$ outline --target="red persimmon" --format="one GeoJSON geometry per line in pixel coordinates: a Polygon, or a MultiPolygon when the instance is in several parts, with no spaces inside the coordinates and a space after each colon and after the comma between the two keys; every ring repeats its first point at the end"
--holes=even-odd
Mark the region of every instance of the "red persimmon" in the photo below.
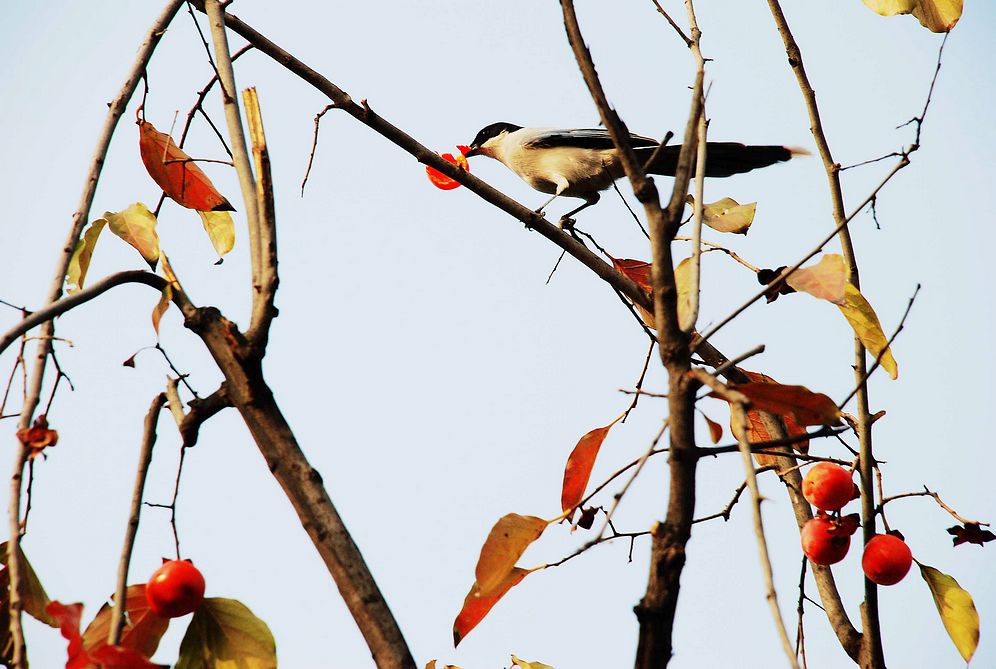
{"type": "Polygon", "coordinates": [[[162,566],[151,575],[146,586],[146,598],[151,610],[161,617],[172,618],[182,616],[193,612],[199,607],[204,598],[205,582],[203,575],[191,562],[183,560],[164,561],[162,566]]]}

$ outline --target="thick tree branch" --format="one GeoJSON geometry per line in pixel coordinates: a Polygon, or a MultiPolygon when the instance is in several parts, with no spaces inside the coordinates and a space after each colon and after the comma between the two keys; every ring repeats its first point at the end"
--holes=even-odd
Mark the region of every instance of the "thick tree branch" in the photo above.
{"type": "MultiPolygon", "coordinates": [[[[56,268],[45,303],[49,304],[59,299],[67,270],[76,244],[88,217],[107,151],[116,126],[135,90],[155,49],[184,0],[169,0],[145,36],[132,67],[121,89],[110,105],[104,125],[98,138],[79,204],[74,214],[70,230],[56,264],[56,268]]],[[[21,620],[23,569],[19,547],[21,531],[20,507],[21,487],[24,466],[27,458],[27,448],[21,443],[15,455],[8,502],[10,599],[9,604],[12,653],[12,666],[16,669],[27,669],[28,662],[21,620]]],[[[50,321],[43,326],[18,428],[24,428],[31,424],[38,403],[55,325],[50,321]]]]}
{"type": "Polygon", "coordinates": [[[118,571],[117,582],[107,643],[111,645],[119,645],[125,624],[127,580],[131,557],[139,525],[143,494],[153,449],[157,436],[156,426],[160,412],[167,399],[165,393],[159,393],[153,400],[146,416],[130,510],[118,571]]]}

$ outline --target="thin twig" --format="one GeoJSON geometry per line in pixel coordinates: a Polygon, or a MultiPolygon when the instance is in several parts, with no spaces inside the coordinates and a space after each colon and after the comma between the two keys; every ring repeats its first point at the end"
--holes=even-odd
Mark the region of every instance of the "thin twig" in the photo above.
{"type": "Polygon", "coordinates": [[[145,419],[143,436],[139,453],[138,463],[128,521],[118,569],[116,590],[113,605],[107,643],[112,646],[119,645],[126,622],[126,602],[127,580],[131,557],[140,521],[142,499],[149,467],[151,463],[153,449],[157,436],[156,428],[160,412],[167,399],[165,393],[160,393],[154,397],[145,419]]]}
{"type": "MultiPolygon", "coordinates": [[[[733,509],[748,486],[747,479],[739,485],[730,501],[722,511],[693,520],[693,524],[704,522],[718,518],[723,518],[724,522],[728,522],[730,518],[733,509]]],[[[755,470],[757,474],[767,471],[775,469],[775,465],[766,465],[755,470]]]]}
{"type": "Polygon", "coordinates": [[[319,131],[321,118],[329,111],[335,108],[335,104],[328,104],[315,116],[314,123],[314,128],[313,141],[310,152],[305,174],[301,184],[301,197],[304,197],[305,186],[308,180],[317,148],[319,131]]]}
{"type": "Polygon", "coordinates": [[[779,637],[791,667],[798,669],[798,662],[787,633],[777,601],[777,595],[774,584],[773,573],[764,532],[761,508],[762,498],[757,481],[754,465],[751,446],[747,440],[747,431],[748,421],[745,408],[749,403],[746,397],[734,390],[728,388],[717,379],[703,370],[698,369],[695,376],[702,382],[729,399],[735,427],[732,432],[737,435],[746,474],[746,483],[751,492],[753,502],[755,535],[766,588],[766,596],[779,637]]]}
{"type": "Polygon", "coordinates": [[[692,48],[693,44],[692,40],[688,37],[676,23],[661,6],[657,0],[652,0],[657,10],[667,21],[679,36],[685,43],[687,47],[692,48]]]}
{"type": "Polygon", "coordinates": [[[645,379],[656,342],[651,341],[640,375],[634,387],[635,388],[634,397],[629,407],[624,412],[620,422],[624,423],[628,417],[629,413],[637,406],[641,393],[643,383],[645,379]]]}
{"type": "Polygon", "coordinates": [[[878,507],[878,513],[883,513],[884,506],[888,503],[899,499],[911,497],[931,497],[939,506],[953,517],[960,523],[965,524],[971,524],[983,526],[987,526],[990,524],[968,519],[959,514],[953,509],[943,502],[937,493],[930,490],[924,485],[924,490],[920,492],[913,492],[903,493],[883,498],[878,507]]]}

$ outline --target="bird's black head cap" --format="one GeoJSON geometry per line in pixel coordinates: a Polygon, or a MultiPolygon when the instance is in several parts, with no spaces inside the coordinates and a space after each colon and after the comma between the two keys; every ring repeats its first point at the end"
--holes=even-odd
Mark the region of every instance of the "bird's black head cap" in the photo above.
{"type": "Polygon", "coordinates": [[[476,150],[491,138],[499,136],[502,132],[506,132],[510,133],[521,129],[523,127],[517,125],[505,122],[495,122],[481,129],[475,137],[470,146],[472,150],[476,150]]]}

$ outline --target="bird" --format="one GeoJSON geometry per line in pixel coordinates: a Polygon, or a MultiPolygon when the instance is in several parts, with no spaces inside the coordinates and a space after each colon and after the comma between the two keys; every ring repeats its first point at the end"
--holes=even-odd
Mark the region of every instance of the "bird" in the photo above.
{"type": "MultiPolygon", "coordinates": [[[[560,218],[561,226],[579,212],[599,202],[600,194],[625,173],[617,150],[607,130],[600,128],[585,129],[533,128],[498,121],[486,126],[479,131],[464,153],[466,157],[481,155],[498,160],[537,191],[553,195],[535,213],[541,213],[558,195],[583,199],[585,203],[560,218]]],[[[732,142],[707,142],[705,177],[725,177],[786,161],[805,150],[776,145],[748,145],[732,142]]],[[[681,145],[663,145],[652,138],[629,134],[630,144],[648,173],[674,177],[681,145]]]]}

